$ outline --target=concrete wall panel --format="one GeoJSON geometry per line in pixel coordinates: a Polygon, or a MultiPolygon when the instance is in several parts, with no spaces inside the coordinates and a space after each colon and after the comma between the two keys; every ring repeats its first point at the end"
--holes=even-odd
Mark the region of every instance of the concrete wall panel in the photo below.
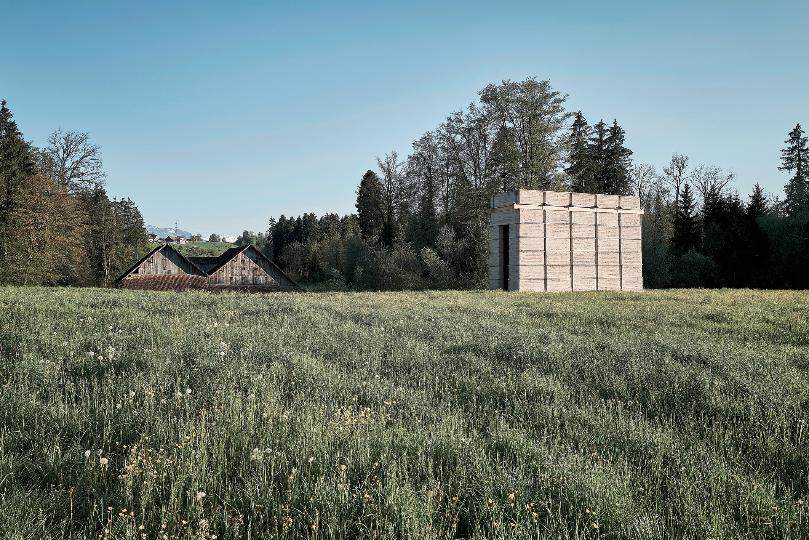
{"type": "Polygon", "coordinates": [[[489,288],[502,287],[499,248],[502,225],[509,225],[509,288],[515,290],[545,291],[642,289],[641,214],[638,198],[597,194],[521,190],[493,196],[489,235],[489,288]]]}

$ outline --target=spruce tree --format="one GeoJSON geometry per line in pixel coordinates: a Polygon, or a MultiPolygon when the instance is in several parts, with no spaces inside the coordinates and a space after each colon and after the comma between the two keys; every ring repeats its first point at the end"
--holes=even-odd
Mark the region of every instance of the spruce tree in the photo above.
{"type": "Polygon", "coordinates": [[[3,210],[10,208],[15,203],[15,192],[22,184],[26,178],[35,172],[33,154],[29,145],[24,139],[4,99],[0,103],[0,185],[2,192],[0,201],[3,205],[3,210]]]}
{"type": "Polygon", "coordinates": [[[77,196],[84,208],[84,212],[88,218],[88,228],[85,239],[86,244],[87,282],[96,285],[107,285],[115,278],[113,265],[114,247],[118,239],[118,231],[116,225],[116,217],[113,211],[113,207],[104,188],[99,187],[92,191],[79,193],[77,196]]]}
{"type": "Polygon", "coordinates": [[[271,253],[273,259],[277,262],[281,261],[284,250],[293,240],[292,238],[294,226],[294,219],[288,218],[282,214],[275,223],[271,223],[268,232],[269,239],[272,249],[271,253]]]}
{"type": "Polygon", "coordinates": [[[744,253],[747,257],[740,257],[739,265],[746,271],[747,282],[744,286],[759,288],[767,285],[770,244],[769,238],[759,225],[758,218],[770,214],[770,204],[760,185],[756,182],[746,207],[747,229],[745,234],[748,245],[744,253]]]}
{"type": "Polygon", "coordinates": [[[602,193],[623,195],[630,194],[630,172],[632,151],[625,147],[625,133],[615,120],[609,130],[605,143],[605,161],[603,171],[602,193]]]}
{"type": "Polygon", "coordinates": [[[584,184],[584,190],[588,192],[597,193],[607,193],[606,167],[607,163],[607,146],[608,128],[604,121],[600,120],[593,128],[588,145],[588,162],[591,172],[588,176],[589,184],[584,184]]]}
{"type": "Polygon", "coordinates": [[[21,234],[19,228],[15,227],[14,222],[17,207],[22,203],[22,191],[25,184],[35,171],[33,156],[30,146],[24,139],[4,99],[0,103],[0,282],[4,281],[15,272],[9,262],[16,243],[23,240],[18,238],[21,234]]]}
{"type": "Polygon", "coordinates": [[[799,123],[790,132],[786,141],[786,148],[782,149],[782,165],[778,168],[794,174],[785,187],[785,199],[784,204],[787,212],[790,216],[799,211],[809,209],[809,148],[807,148],[807,139],[799,123]]]}
{"type": "Polygon", "coordinates": [[[590,165],[589,142],[591,131],[590,127],[580,110],[575,115],[574,121],[571,126],[567,142],[569,150],[568,159],[568,166],[565,170],[571,180],[571,191],[584,192],[592,183],[590,176],[591,170],[590,165]]]}
{"type": "Polygon", "coordinates": [[[768,213],[769,203],[759,183],[755,183],[747,205],[746,212],[750,218],[755,219],[768,213]]]}
{"type": "Polygon", "coordinates": [[[375,172],[368,170],[363,176],[357,191],[357,196],[356,205],[360,230],[362,238],[368,240],[374,240],[378,238],[382,231],[383,226],[385,222],[385,205],[381,181],[375,172]]]}
{"type": "Polygon", "coordinates": [[[674,217],[672,243],[676,252],[681,255],[689,251],[698,249],[700,242],[700,229],[698,217],[695,211],[695,202],[689,184],[686,183],[681,193],[674,217]]]}

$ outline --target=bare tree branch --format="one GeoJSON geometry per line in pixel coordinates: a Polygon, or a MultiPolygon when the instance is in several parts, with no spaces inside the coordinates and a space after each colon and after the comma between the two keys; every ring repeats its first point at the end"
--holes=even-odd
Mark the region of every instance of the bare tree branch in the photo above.
{"type": "Polygon", "coordinates": [[[690,175],[690,181],[701,196],[703,205],[708,200],[715,199],[722,195],[725,189],[734,179],[734,173],[730,172],[724,172],[722,168],[714,165],[699,165],[690,175]]]}
{"type": "Polygon", "coordinates": [[[688,179],[686,172],[688,164],[688,156],[681,154],[673,154],[670,164],[663,169],[664,173],[664,178],[667,184],[671,186],[674,191],[675,197],[675,208],[679,205],[679,197],[681,189],[688,179]]]}
{"type": "Polygon", "coordinates": [[[64,131],[60,129],[52,133],[48,139],[48,146],[40,152],[40,167],[54,182],[65,187],[72,192],[89,191],[104,186],[105,176],[100,147],[91,143],[88,134],[83,132],[64,131]]]}

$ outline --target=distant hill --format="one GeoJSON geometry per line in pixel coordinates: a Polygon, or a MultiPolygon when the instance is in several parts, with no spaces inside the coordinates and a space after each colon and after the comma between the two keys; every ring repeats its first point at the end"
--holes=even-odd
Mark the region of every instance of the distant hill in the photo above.
{"type": "MultiPolygon", "coordinates": [[[[146,224],[145,228],[148,234],[154,234],[161,238],[165,238],[167,236],[175,236],[175,231],[173,227],[164,228],[146,224]]],[[[181,237],[190,238],[193,236],[193,233],[180,229],[177,229],[176,234],[181,237]]]]}

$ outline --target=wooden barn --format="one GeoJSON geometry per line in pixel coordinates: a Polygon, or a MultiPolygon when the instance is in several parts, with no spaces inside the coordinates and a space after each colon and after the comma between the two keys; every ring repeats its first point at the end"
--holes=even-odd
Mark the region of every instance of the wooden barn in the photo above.
{"type": "Polygon", "coordinates": [[[496,194],[492,200],[489,233],[489,289],[529,291],[614,290],[642,290],[641,225],[642,212],[638,197],[581,193],[525,190],[496,194]]]}
{"type": "Polygon", "coordinates": [[[185,257],[169,244],[164,244],[154,249],[135,264],[117,280],[118,285],[123,288],[149,290],[167,290],[180,291],[193,289],[215,291],[231,290],[256,291],[302,290],[299,286],[259,250],[252,245],[231,248],[217,257],[185,257]]]}

